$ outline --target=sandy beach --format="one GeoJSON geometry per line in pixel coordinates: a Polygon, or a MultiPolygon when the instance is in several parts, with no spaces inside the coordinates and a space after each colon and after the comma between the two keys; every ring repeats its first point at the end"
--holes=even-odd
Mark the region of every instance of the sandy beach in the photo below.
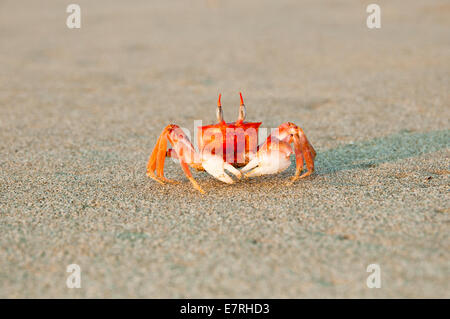
{"type": "Polygon", "coordinates": [[[450,6],[448,1],[377,1],[381,8],[381,29],[366,28],[366,7],[372,1],[193,1],[188,7],[184,1],[77,1],[81,8],[81,29],[69,29],[66,24],[68,1],[0,1],[0,298],[130,298],[449,298],[450,168],[450,6]],[[270,129],[289,121],[301,126],[317,151],[315,174],[290,186],[286,183],[295,172],[295,162],[281,174],[244,180],[228,186],[202,171],[193,175],[206,192],[204,196],[194,190],[177,163],[166,159],[165,176],[181,182],[176,185],[160,185],[146,176],[145,169],[150,153],[164,127],[172,122],[193,131],[196,119],[205,124],[215,123],[216,99],[220,92],[226,121],[237,119],[240,91],[244,92],[248,121],[263,121],[262,127],[270,129]],[[81,289],[68,289],[66,266],[77,263],[81,269],[81,289]],[[366,282],[369,264],[380,265],[382,288],[368,288],[366,282]]]}

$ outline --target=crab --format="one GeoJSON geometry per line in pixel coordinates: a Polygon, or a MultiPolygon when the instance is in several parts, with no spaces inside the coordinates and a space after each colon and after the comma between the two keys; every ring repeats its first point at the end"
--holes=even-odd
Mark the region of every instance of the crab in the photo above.
{"type": "Polygon", "coordinates": [[[177,182],[167,179],[164,175],[164,163],[167,156],[178,160],[184,173],[195,189],[202,193],[206,193],[193,177],[190,168],[207,172],[217,179],[230,185],[235,182],[225,171],[229,172],[240,180],[243,174],[247,178],[270,174],[280,173],[291,165],[290,155],[295,154],[296,167],[294,175],[288,183],[291,184],[297,180],[311,175],[314,171],[314,160],[316,156],[316,152],[301,128],[293,123],[287,122],[282,124],[268,136],[264,143],[258,146],[258,130],[262,122],[245,122],[246,109],[241,92],[240,97],[239,115],[237,121],[228,123],[224,121],[221,102],[221,94],[219,94],[216,113],[218,123],[199,127],[199,133],[197,137],[198,145],[198,150],[195,149],[185,132],[178,125],[172,124],[166,126],[160,135],[150,156],[147,166],[147,176],[162,184],[177,182]],[[304,163],[306,163],[307,171],[303,173],[304,163]],[[167,150],[168,140],[172,147],[167,150]]]}

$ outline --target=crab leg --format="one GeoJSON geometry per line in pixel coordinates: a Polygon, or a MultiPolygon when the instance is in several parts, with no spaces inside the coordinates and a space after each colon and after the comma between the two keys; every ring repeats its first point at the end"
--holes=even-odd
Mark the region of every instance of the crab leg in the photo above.
{"type": "Polygon", "coordinates": [[[165,149],[167,145],[166,137],[166,133],[164,130],[158,139],[156,144],[152,152],[149,160],[147,166],[147,176],[164,185],[164,182],[175,183],[175,181],[170,180],[164,177],[163,173],[164,169],[165,149]],[[154,173],[156,169],[156,174],[154,173]]]}
{"type": "Polygon", "coordinates": [[[155,174],[154,172],[156,168],[157,156],[159,152],[159,146],[161,138],[164,134],[161,134],[157,141],[155,146],[150,156],[147,166],[147,176],[162,184],[164,184],[164,182],[159,179],[155,174]]]}
{"type": "Polygon", "coordinates": [[[164,177],[164,164],[166,155],[167,141],[168,139],[174,148],[169,150],[170,154],[176,154],[176,156],[179,160],[184,172],[194,187],[196,189],[203,193],[205,193],[193,178],[187,163],[192,161],[195,155],[195,151],[192,145],[183,132],[177,125],[168,125],[163,131],[159,137],[155,146],[150,156],[147,166],[147,176],[162,184],[165,182],[175,182],[164,177]]]}
{"type": "Polygon", "coordinates": [[[196,181],[193,177],[188,165],[185,161],[181,160],[180,159],[180,163],[183,170],[186,176],[189,180],[195,189],[199,191],[200,193],[204,194],[205,192],[196,181]]]}
{"type": "Polygon", "coordinates": [[[314,149],[307,139],[306,136],[300,128],[299,129],[300,133],[293,135],[293,140],[296,157],[296,171],[294,176],[292,177],[291,182],[293,182],[300,178],[306,177],[310,175],[314,172],[314,161],[316,153],[314,149]],[[308,171],[304,174],[300,175],[303,170],[303,157],[307,165],[306,166],[308,171]]]}
{"type": "Polygon", "coordinates": [[[221,148],[222,144],[218,143],[214,143],[207,145],[208,147],[203,150],[202,154],[197,153],[188,138],[180,127],[172,124],[167,126],[163,131],[158,139],[149,159],[147,166],[147,176],[162,184],[165,182],[174,182],[164,177],[164,163],[166,157],[173,157],[179,159],[183,171],[195,189],[204,194],[203,190],[192,176],[189,166],[199,169],[203,169],[221,181],[229,184],[234,183],[230,176],[225,173],[225,169],[236,176],[241,179],[241,172],[228,163],[225,162],[222,157],[211,153],[211,149],[215,148],[221,148]],[[166,151],[167,147],[167,140],[171,143],[172,148],[166,151]]]}
{"type": "Polygon", "coordinates": [[[175,181],[170,180],[165,177],[164,176],[164,165],[166,154],[167,143],[167,139],[165,138],[161,138],[159,142],[157,155],[156,160],[156,174],[161,181],[165,182],[174,183],[175,181]]]}

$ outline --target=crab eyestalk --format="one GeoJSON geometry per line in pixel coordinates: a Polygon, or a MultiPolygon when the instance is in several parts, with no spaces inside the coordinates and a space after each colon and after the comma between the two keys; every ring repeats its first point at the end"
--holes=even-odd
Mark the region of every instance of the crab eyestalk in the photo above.
{"type": "Polygon", "coordinates": [[[237,123],[241,123],[245,120],[246,112],[246,108],[243,99],[242,94],[243,93],[239,92],[240,98],[240,103],[239,114],[238,118],[237,123]]]}
{"type": "Polygon", "coordinates": [[[223,113],[221,105],[221,94],[219,94],[217,105],[217,109],[216,114],[218,122],[218,123],[222,123],[224,122],[223,117],[223,113]]]}

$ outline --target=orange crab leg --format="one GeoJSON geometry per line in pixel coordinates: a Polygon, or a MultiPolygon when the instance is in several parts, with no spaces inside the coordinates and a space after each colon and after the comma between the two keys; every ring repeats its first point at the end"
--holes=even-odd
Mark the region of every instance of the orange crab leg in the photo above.
{"type": "Polygon", "coordinates": [[[314,150],[307,140],[303,132],[301,134],[293,136],[294,147],[296,158],[296,171],[291,181],[293,182],[300,178],[306,177],[310,175],[314,172],[314,159],[316,154],[314,150]],[[305,160],[307,169],[308,170],[305,174],[300,175],[303,170],[303,159],[305,160]]]}
{"type": "Polygon", "coordinates": [[[295,176],[299,176],[303,169],[304,163],[301,145],[299,137],[295,135],[293,138],[294,142],[294,148],[296,160],[296,169],[295,176]]]}
{"type": "Polygon", "coordinates": [[[295,132],[292,139],[293,141],[296,158],[296,171],[294,176],[292,177],[291,182],[293,182],[300,178],[306,177],[310,175],[314,172],[314,161],[316,154],[315,150],[309,142],[307,138],[302,129],[293,124],[290,125],[295,126],[294,130],[295,132]],[[304,160],[306,162],[307,172],[301,175],[300,175],[303,170],[303,164],[304,160]]]}
{"type": "MultiPolygon", "coordinates": [[[[202,193],[204,192],[194,179],[189,169],[188,162],[193,159],[185,156],[190,155],[195,152],[192,145],[182,131],[177,125],[168,125],[163,131],[159,137],[155,146],[150,156],[147,166],[147,176],[162,184],[165,182],[175,182],[164,177],[164,163],[166,157],[174,157],[178,158],[185,174],[195,188],[202,193]],[[174,148],[170,149],[166,152],[167,146],[167,141],[168,139],[174,148]]],[[[195,166],[195,163],[191,164],[195,166]]]]}
{"type": "MultiPolygon", "coordinates": [[[[162,137],[159,142],[156,160],[156,174],[160,180],[170,183],[174,183],[176,182],[169,179],[167,179],[164,175],[164,164],[166,155],[167,141],[167,137],[162,137]]],[[[166,135],[169,133],[167,131],[166,135]]]]}
{"type": "Polygon", "coordinates": [[[159,144],[164,134],[165,133],[161,134],[157,141],[155,146],[150,156],[147,166],[147,176],[162,184],[165,184],[160,180],[158,178],[154,172],[156,168],[157,158],[159,151],[159,144]]]}
{"type": "Polygon", "coordinates": [[[189,180],[195,189],[199,191],[200,193],[204,194],[205,192],[196,181],[193,177],[191,172],[187,163],[180,159],[180,163],[183,170],[186,176],[189,180]]]}
{"type": "Polygon", "coordinates": [[[158,139],[156,144],[152,152],[149,160],[147,166],[147,176],[162,184],[165,182],[174,183],[175,181],[170,180],[164,177],[163,170],[164,170],[165,150],[167,146],[167,142],[166,138],[167,132],[163,131],[163,132],[158,139]],[[154,173],[156,169],[156,174],[154,173]]]}

